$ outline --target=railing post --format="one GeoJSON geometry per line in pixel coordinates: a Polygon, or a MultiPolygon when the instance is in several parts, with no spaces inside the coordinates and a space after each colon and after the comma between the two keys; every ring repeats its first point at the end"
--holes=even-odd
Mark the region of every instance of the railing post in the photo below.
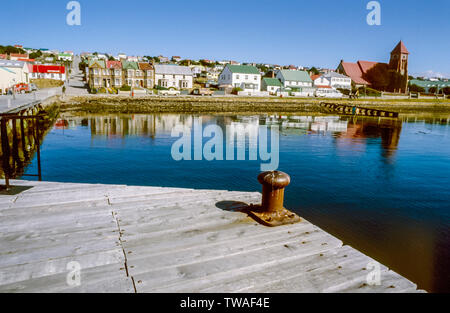
{"type": "Polygon", "coordinates": [[[10,189],[9,178],[10,171],[9,168],[10,152],[9,145],[9,141],[7,131],[6,120],[5,118],[1,118],[0,123],[0,127],[2,146],[2,161],[3,169],[5,177],[5,185],[6,189],[10,189]]]}

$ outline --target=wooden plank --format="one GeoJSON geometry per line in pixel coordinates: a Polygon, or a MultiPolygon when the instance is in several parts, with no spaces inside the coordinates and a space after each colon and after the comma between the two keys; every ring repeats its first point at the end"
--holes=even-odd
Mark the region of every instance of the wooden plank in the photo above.
{"type": "Polygon", "coordinates": [[[363,285],[368,271],[363,268],[373,260],[350,247],[342,247],[342,242],[308,222],[274,228],[267,228],[258,224],[243,213],[226,211],[217,207],[219,202],[236,201],[248,204],[260,202],[260,193],[236,192],[221,190],[199,190],[175,188],[78,184],[13,181],[14,185],[31,188],[14,195],[0,195],[0,292],[135,292],[135,287],[138,292],[312,292],[416,292],[415,285],[382,265],[382,283],[379,287],[363,285]],[[82,285],[74,288],[66,284],[67,262],[78,261],[82,267],[82,285]],[[129,276],[125,270],[125,255],[129,276]]]}

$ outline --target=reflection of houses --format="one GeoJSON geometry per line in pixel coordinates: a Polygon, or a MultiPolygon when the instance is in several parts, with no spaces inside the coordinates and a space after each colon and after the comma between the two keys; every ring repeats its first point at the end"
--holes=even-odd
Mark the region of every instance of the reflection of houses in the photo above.
{"type": "Polygon", "coordinates": [[[100,116],[96,116],[88,119],[84,117],[65,117],[68,123],[69,128],[73,128],[77,126],[85,126],[90,128],[92,136],[124,137],[127,136],[144,136],[155,137],[159,135],[170,136],[173,128],[176,126],[181,125],[191,128],[193,124],[191,116],[172,114],[167,115],[144,115],[120,116],[114,115],[100,116]]]}
{"type": "Polygon", "coordinates": [[[347,126],[348,122],[345,120],[341,120],[340,116],[272,116],[265,117],[265,125],[279,125],[282,131],[292,129],[297,129],[305,131],[320,132],[342,132],[347,130],[347,126]]]}

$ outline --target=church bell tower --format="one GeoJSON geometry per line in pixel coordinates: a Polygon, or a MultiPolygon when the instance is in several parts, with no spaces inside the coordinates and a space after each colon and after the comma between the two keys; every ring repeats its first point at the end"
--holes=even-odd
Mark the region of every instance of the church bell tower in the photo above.
{"type": "Polygon", "coordinates": [[[395,70],[396,71],[402,75],[408,75],[408,62],[409,52],[406,47],[402,41],[401,40],[391,53],[390,63],[389,64],[391,69],[395,70]]]}
{"type": "Polygon", "coordinates": [[[389,66],[391,70],[394,70],[405,77],[404,84],[400,91],[400,93],[403,89],[406,93],[408,86],[408,62],[409,52],[406,47],[402,41],[400,41],[396,47],[392,50],[391,55],[389,66]]]}

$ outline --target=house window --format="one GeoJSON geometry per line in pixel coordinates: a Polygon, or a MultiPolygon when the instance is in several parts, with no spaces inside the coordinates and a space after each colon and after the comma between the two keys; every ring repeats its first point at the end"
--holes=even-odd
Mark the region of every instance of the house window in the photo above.
{"type": "Polygon", "coordinates": [[[255,82],[258,78],[257,76],[254,76],[254,77],[255,82]]]}
{"type": "Polygon", "coordinates": [[[239,75],[236,75],[236,79],[239,79],[240,78],[239,75]]]}
{"type": "Polygon", "coordinates": [[[245,78],[245,80],[248,80],[248,75],[246,75],[245,78]]]}

